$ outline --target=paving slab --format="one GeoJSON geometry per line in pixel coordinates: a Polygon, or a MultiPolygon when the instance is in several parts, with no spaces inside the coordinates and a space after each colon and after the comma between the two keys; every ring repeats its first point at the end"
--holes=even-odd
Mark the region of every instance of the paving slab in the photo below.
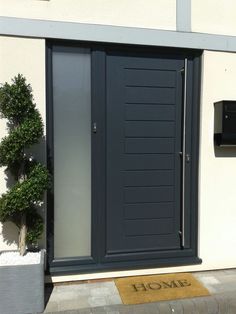
{"type": "Polygon", "coordinates": [[[210,291],[211,296],[176,300],[165,301],[135,305],[123,305],[114,281],[76,284],[70,285],[57,285],[53,289],[46,288],[46,298],[48,301],[44,313],[50,314],[140,314],[236,314],[236,269],[227,270],[198,272],[192,274],[210,291]]]}

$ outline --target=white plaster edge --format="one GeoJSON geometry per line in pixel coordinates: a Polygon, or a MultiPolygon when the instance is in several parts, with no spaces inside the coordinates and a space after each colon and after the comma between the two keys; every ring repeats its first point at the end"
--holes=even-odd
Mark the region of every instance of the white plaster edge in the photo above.
{"type": "Polygon", "coordinates": [[[166,268],[147,269],[135,270],[120,271],[112,272],[106,272],[92,273],[72,275],[45,276],[45,283],[57,283],[62,282],[79,281],[89,280],[108,279],[122,277],[135,276],[150,275],[154,275],[170,273],[174,273],[199,272],[230,269],[235,268],[233,265],[229,266],[215,265],[206,266],[200,265],[195,266],[185,266],[166,268]]]}

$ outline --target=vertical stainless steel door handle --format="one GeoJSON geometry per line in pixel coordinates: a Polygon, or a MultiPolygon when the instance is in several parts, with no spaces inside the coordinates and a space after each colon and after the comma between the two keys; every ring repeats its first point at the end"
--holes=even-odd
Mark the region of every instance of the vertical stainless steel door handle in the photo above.
{"type": "Polygon", "coordinates": [[[185,245],[185,171],[186,161],[188,161],[189,163],[190,158],[189,154],[187,157],[186,152],[186,117],[187,97],[187,80],[188,64],[188,60],[189,59],[185,58],[184,63],[184,80],[183,101],[183,117],[182,146],[182,221],[181,240],[181,244],[184,249],[185,245]]]}

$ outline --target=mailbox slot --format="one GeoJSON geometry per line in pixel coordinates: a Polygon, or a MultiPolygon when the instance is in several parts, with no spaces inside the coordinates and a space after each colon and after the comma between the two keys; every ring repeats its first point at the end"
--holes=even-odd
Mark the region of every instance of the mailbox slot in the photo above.
{"type": "Polygon", "coordinates": [[[224,101],[226,100],[214,103],[215,108],[214,127],[214,136],[215,144],[219,146],[235,146],[236,144],[236,101],[224,101]]]}

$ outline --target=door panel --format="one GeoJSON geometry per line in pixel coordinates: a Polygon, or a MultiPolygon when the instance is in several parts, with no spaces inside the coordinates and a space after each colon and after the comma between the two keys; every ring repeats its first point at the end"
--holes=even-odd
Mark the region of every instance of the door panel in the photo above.
{"type": "Polygon", "coordinates": [[[156,106],[145,104],[129,104],[125,105],[125,117],[126,121],[153,121],[151,120],[158,121],[173,121],[175,118],[175,106],[173,105],[165,106],[167,105],[160,105],[156,106]]]}
{"type": "Polygon", "coordinates": [[[140,171],[131,171],[133,172],[126,171],[124,174],[124,185],[125,187],[134,186],[132,187],[139,186],[147,186],[168,185],[173,185],[174,183],[174,171],[172,170],[144,170],[140,171]]]}
{"type": "Polygon", "coordinates": [[[122,158],[123,162],[124,170],[130,171],[135,170],[159,170],[157,169],[166,170],[173,169],[174,165],[174,158],[173,154],[127,154],[122,158]]]}
{"type": "Polygon", "coordinates": [[[151,68],[153,69],[137,68],[126,68],[125,71],[125,76],[124,78],[125,82],[124,82],[126,86],[130,87],[134,86],[135,87],[141,86],[145,87],[145,86],[157,88],[158,87],[164,87],[164,88],[168,87],[170,88],[175,87],[175,71],[169,71],[157,69],[151,68]]]}
{"type": "Polygon", "coordinates": [[[179,232],[181,228],[181,215],[180,211],[181,201],[180,195],[181,191],[181,162],[179,153],[182,145],[182,83],[181,70],[184,65],[184,60],[175,56],[166,58],[160,56],[150,57],[146,55],[139,56],[121,55],[107,55],[106,72],[107,83],[106,90],[106,245],[105,260],[115,260],[117,254],[121,260],[135,259],[144,252],[156,253],[171,250],[181,249],[180,237],[179,232]]]}
{"type": "Polygon", "coordinates": [[[175,101],[175,90],[172,88],[167,87],[151,86],[145,87],[147,86],[126,86],[125,91],[124,89],[125,94],[125,98],[126,104],[133,104],[133,103],[137,104],[141,103],[148,104],[173,104],[175,101]]]}
{"type": "Polygon", "coordinates": [[[147,138],[164,137],[173,137],[175,133],[175,123],[173,122],[157,121],[126,121],[125,124],[125,136],[128,138],[132,138],[136,137],[138,138],[143,137],[147,138]]]}

